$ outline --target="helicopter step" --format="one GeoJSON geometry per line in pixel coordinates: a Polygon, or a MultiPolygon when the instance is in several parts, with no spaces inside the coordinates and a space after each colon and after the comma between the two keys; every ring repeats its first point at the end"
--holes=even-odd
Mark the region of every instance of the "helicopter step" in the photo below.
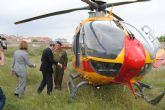
{"type": "Polygon", "coordinates": [[[136,92],[136,96],[138,96],[145,99],[145,101],[153,105],[155,105],[159,103],[165,94],[165,92],[163,92],[159,95],[153,99],[149,100],[147,96],[146,96],[144,92],[144,88],[149,89],[151,89],[151,86],[148,85],[141,82],[136,82],[135,85],[139,90],[139,92],[136,92]]]}
{"type": "Polygon", "coordinates": [[[80,75],[76,74],[70,74],[69,77],[67,84],[68,89],[70,97],[73,98],[75,97],[78,90],[78,89],[84,85],[89,85],[89,82],[85,80],[81,81],[77,84],[75,86],[74,81],[75,79],[80,78],[80,75]]]}

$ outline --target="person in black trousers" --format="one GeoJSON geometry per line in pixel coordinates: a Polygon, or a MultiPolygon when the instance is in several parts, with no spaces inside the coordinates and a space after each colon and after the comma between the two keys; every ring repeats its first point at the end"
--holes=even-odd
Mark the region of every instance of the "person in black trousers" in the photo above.
{"type": "Polygon", "coordinates": [[[38,93],[41,93],[45,86],[47,85],[47,94],[50,95],[52,91],[53,85],[52,75],[53,71],[52,64],[54,64],[60,66],[62,69],[62,64],[53,59],[53,52],[52,52],[55,48],[55,42],[51,42],[49,47],[45,49],[44,50],[42,54],[41,61],[40,71],[42,71],[43,78],[38,89],[37,90],[38,93]]]}
{"type": "Polygon", "coordinates": [[[1,88],[0,86],[0,110],[2,110],[5,104],[6,97],[1,88]]]}

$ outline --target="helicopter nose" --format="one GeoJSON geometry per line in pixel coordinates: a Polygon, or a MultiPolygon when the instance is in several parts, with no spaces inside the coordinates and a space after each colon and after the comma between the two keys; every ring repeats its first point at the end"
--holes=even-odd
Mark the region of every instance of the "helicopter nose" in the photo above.
{"type": "Polygon", "coordinates": [[[141,68],[143,68],[145,64],[145,51],[143,45],[136,39],[130,39],[130,37],[126,37],[124,43],[125,41],[125,51],[124,62],[119,74],[119,75],[116,79],[123,82],[123,80],[128,79],[126,78],[130,78],[130,79],[137,75],[141,70],[141,68]]]}
{"type": "Polygon", "coordinates": [[[130,40],[132,41],[128,41],[125,46],[125,54],[124,65],[125,63],[128,67],[127,68],[129,69],[138,70],[142,68],[144,66],[145,62],[145,53],[143,45],[138,41],[136,40],[130,40]]]}

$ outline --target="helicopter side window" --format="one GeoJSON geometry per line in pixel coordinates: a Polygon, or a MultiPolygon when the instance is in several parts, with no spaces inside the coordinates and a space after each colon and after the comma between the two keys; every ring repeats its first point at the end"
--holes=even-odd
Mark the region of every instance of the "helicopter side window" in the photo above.
{"type": "Polygon", "coordinates": [[[80,42],[80,54],[84,56],[85,56],[85,49],[84,38],[85,32],[84,34],[84,29],[83,27],[80,33],[79,44],[80,42]]]}
{"type": "Polygon", "coordinates": [[[79,67],[80,65],[80,51],[79,38],[80,32],[78,32],[74,37],[73,45],[73,49],[72,47],[74,53],[76,57],[76,66],[79,67]]]}
{"type": "Polygon", "coordinates": [[[76,35],[74,35],[74,39],[72,45],[73,45],[72,48],[74,54],[76,54],[76,35]]]}

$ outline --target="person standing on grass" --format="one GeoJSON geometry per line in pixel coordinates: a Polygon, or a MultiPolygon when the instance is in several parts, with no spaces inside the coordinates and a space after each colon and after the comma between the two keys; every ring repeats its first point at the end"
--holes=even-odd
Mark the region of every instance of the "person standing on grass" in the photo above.
{"type": "Polygon", "coordinates": [[[0,86],[0,110],[2,110],[5,104],[6,98],[6,97],[1,88],[0,86]]]}
{"type": "Polygon", "coordinates": [[[58,65],[58,66],[62,68],[62,64],[57,61],[53,59],[53,52],[55,48],[55,43],[53,42],[51,42],[49,46],[50,47],[48,47],[45,49],[44,49],[42,54],[41,61],[40,71],[42,72],[43,78],[41,82],[39,88],[38,86],[37,93],[40,94],[43,90],[44,88],[47,84],[47,95],[51,95],[53,86],[52,74],[53,72],[52,64],[58,65]]]}
{"type": "Polygon", "coordinates": [[[17,87],[14,93],[14,95],[18,96],[20,98],[24,95],[26,84],[26,65],[32,68],[35,68],[36,66],[36,65],[30,62],[28,58],[28,53],[26,52],[28,49],[28,45],[26,41],[21,41],[20,46],[19,44],[19,49],[14,52],[12,66],[12,74],[17,76],[19,78],[19,82],[17,87]]]}
{"type": "Polygon", "coordinates": [[[62,48],[62,43],[60,41],[56,41],[55,48],[54,53],[53,51],[54,56],[54,60],[58,61],[64,66],[62,68],[57,65],[53,65],[54,74],[52,75],[54,75],[54,79],[55,89],[60,90],[61,90],[63,77],[64,73],[64,71],[67,67],[68,58],[67,55],[66,51],[63,49],[62,48]]]}
{"type": "MultiPolygon", "coordinates": [[[[6,39],[0,36],[0,66],[3,66],[5,62],[4,59],[4,49],[7,49],[7,45],[4,41],[5,39],[6,41],[6,39]]],[[[1,87],[0,88],[0,110],[2,110],[4,106],[6,101],[6,97],[1,87]]]]}

